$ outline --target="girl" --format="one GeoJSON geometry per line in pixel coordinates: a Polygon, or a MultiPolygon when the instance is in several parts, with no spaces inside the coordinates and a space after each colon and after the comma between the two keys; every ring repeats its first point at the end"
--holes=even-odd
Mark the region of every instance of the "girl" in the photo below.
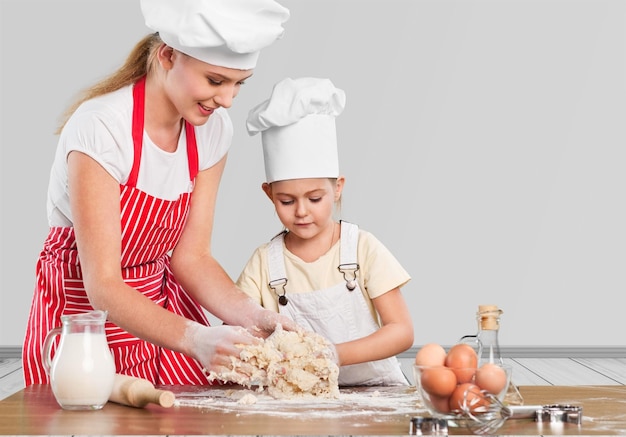
{"type": "Polygon", "coordinates": [[[271,98],[252,110],[248,118],[248,131],[253,135],[261,131],[267,181],[261,187],[273,204],[285,230],[255,251],[237,281],[238,286],[265,307],[286,315],[302,326],[324,335],[335,344],[340,368],[339,385],[408,385],[395,355],[411,347],[413,340],[413,329],[410,315],[400,290],[411,278],[389,251],[371,234],[344,220],[338,223],[333,219],[333,205],[340,200],[345,178],[339,175],[335,125],[335,117],[342,112],[346,96],[327,79],[302,78],[283,80],[274,87],[271,98]]]}

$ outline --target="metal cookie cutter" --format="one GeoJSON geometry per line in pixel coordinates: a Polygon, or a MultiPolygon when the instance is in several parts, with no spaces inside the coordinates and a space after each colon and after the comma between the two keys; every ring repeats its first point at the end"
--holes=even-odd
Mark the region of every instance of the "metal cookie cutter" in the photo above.
{"type": "Polygon", "coordinates": [[[448,427],[447,420],[438,418],[428,417],[413,417],[410,422],[409,435],[416,435],[420,436],[425,435],[448,435],[448,427]]]}
{"type": "Polygon", "coordinates": [[[554,423],[555,422],[570,423],[580,425],[582,422],[582,406],[566,405],[554,404],[552,405],[546,405],[539,411],[537,411],[537,421],[548,422],[554,423]]]}
{"type": "Polygon", "coordinates": [[[580,425],[582,422],[582,407],[565,404],[550,404],[552,405],[534,406],[508,406],[503,408],[502,415],[505,419],[516,418],[534,418],[535,421],[540,422],[563,423],[570,423],[580,425]]]}

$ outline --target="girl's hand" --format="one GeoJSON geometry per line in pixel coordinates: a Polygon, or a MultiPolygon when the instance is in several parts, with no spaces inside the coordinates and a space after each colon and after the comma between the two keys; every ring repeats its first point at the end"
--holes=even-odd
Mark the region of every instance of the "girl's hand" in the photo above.
{"type": "Polygon", "coordinates": [[[258,307],[251,311],[249,321],[250,319],[249,325],[245,327],[254,335],[259,337],[266,338],[273,333],[277,326],[281,325],[284,330],[289,331],[296,331],[301,329],[294,321],[287,317],[271,310],[266,309],[260,306],[255,304],[258,307]]]}

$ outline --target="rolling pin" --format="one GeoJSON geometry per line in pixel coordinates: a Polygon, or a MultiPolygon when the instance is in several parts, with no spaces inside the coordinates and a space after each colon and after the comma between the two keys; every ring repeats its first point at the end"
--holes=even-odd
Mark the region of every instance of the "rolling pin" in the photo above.
{"type": "Polygon", "coordinates": [[[156,389],[152,383],[145,379],[119,374],[115,375],[113,390],[108,400],[123,405],[141,408],[145,406],[149,403],[153,403],[169,409],[174,404],[175,396],[173,392],[165,390],[156,389]]]}

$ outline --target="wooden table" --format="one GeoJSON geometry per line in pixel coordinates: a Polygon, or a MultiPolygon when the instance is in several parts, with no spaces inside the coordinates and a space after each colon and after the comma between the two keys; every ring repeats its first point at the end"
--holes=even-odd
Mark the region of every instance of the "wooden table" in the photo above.
{"type": "MultiPolygon", "coordinates": [[[[90,434],[105,435],[279,435],[408,435],[410,419],[416,416],[429,416],[417,402],[413,411],[411,405],[416,396],[414,388],[369,388],[360,395],[368,393],[372,401],[369,406],[349,405],[349,401],[344,405],[324,406],[324,402],[300,406],[289,406],[289,401],[277,401],[266,413],[255,407],[231,400],[228,408],[222,400],[213,402],[207,394],[217,389],[209,387],[162,387],[177,393],[177,402],[189,404],[166,408],[150,405],[145,408],[132,408],[108,402],[103,409],[96,411],[69,411],[60,409],[48,385],[34,385],[26,388],[0,402],[0,434],[23,435],[43,434],[48,435],[90,434]],[[387,408],[395,403],[394,398],[402,400],[396,409],[387,408]],[[375,398],[383,393],[379,403],[375,398]],[[285,410],[282,416],[278,410],[285,410]]],[[[528,419],[508,420],[496,433],[501,435],[626,435],[626,386],[521,386],[520,390],[526,405],[571,404],[583,406],[583,425],[539,422],[528,419]]],[[[467,428],[449,427],[449,435],[472,434],[467,428]]]]}

